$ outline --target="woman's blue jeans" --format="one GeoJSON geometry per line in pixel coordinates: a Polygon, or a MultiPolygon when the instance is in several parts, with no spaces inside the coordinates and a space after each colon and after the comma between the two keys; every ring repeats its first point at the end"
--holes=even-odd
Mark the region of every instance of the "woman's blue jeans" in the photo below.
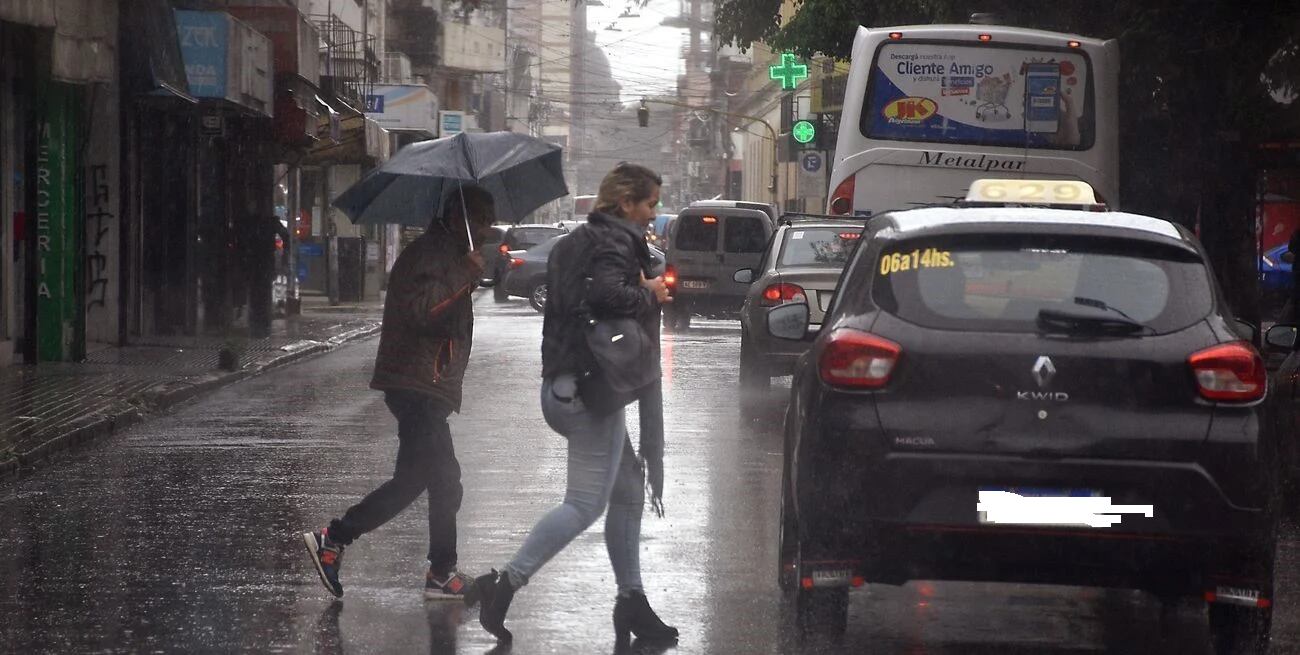
{"type": "Polygon", "coordinates": [[[563,503],[549,511],[535,526],[506,569],[514,585],[521,586],[544,565],[601,516],[608,505],[605,527],[605,542],[620,594],[642,589],[639,560],[639,540],[644,497],[644,473],[636,457],[626,430],[624,409],[603,417],[588,412],[577,395],[570,376],[543,380],[541,399],[543,414],[549,426],[568,440],[567,488],[563,503]]]}

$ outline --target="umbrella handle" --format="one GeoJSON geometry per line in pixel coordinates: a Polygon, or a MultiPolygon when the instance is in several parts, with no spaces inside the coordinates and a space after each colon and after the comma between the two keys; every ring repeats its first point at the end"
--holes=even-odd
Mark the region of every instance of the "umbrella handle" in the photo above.
{"type": "Polygon", "coordinates": [[[462,207],[462,217],[465,223],[466,234],[468,245],[468,252],[473,253],[475,249],[472,232],[468,218],[468,212],[463,193],[463,186],[458,179],[458,192],[462,207]]]}

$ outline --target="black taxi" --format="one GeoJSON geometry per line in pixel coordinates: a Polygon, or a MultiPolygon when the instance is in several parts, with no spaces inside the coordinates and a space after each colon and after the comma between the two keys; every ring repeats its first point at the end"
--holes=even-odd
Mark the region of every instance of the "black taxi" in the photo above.
{"type": "MultiPolygon", "coordinates": [[[[851,587],[923,580],[998,581],[1130,588],[1148,591],[1169,604],[1190,596],[1207,601],[1210,626],[1219,652],[1256,652],[1266,647],[1272,611],[1275,534],[1271,437],[1262,416],[1268,381],[1251,333],[1228,313],[1203,248],[1189,231],[1162,219],[1104,210],[1083,182],[979,180],[964,204],[881,214],[869,222],[813,345],[796,367],[785,424],[779,577],[803,633],[843,631],[851,587]]],[[[795,302],[770,311],[766,326],[773,336],[798,339],[807,328],[809,307],[795,302]]]]}

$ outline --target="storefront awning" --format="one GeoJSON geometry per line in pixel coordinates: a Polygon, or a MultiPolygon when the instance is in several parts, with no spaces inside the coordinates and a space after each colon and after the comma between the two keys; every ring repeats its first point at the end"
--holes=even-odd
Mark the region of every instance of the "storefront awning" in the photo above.
{"type": "Polygon", "coordinates": [[[173,15],[168,0],[134,0],[131,11],[122,13],[124,33],[133,35],[133,41],[123,44],[123,82],[128,92],[136,95],[169,96],[192,102],[197,101],[190,95],[173,15]]]}
{"type": "MultiPolygon", "coordinates": [[[[337,139],[323,138],[309,150],[301,164],[307,166],[325,166],[339,164],[349,164],[372,165],[386,160],[391,154],[388,133],[376,123],[359,115],[343,116],[337,123],[339,135],[337,139]]],[[[322,126],[326,126],[331,117],[322,114],[320,118],[322,126]]],[[[339,116],[330,105],[326,104],[333,116],[339,116]]]]}

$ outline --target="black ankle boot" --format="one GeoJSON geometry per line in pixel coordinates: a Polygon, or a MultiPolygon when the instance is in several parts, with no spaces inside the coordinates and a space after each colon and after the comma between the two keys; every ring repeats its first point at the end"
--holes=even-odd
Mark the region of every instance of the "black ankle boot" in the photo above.
{"type": "Polygon", "coordinates": [[[499,573],[494,569],[489,573],[475,579],[475,586],[478,590],[481,604],[479,620],[481,625],[501,642],[512,642],[512,633],[504,627],[504,621],[515,592],[506,572],[499,573]]]}
{"type": "Polygon", "coordinates": [[[655,614],[643,592],[634,591],[626,595],[617,597],[613,615],[614,626],[616,634],[616,648],[623,649],[629,646],[629,631],[639,639],[658,641],[676,639],[679,633],[675,627],[667,625],[655,614]]]}

